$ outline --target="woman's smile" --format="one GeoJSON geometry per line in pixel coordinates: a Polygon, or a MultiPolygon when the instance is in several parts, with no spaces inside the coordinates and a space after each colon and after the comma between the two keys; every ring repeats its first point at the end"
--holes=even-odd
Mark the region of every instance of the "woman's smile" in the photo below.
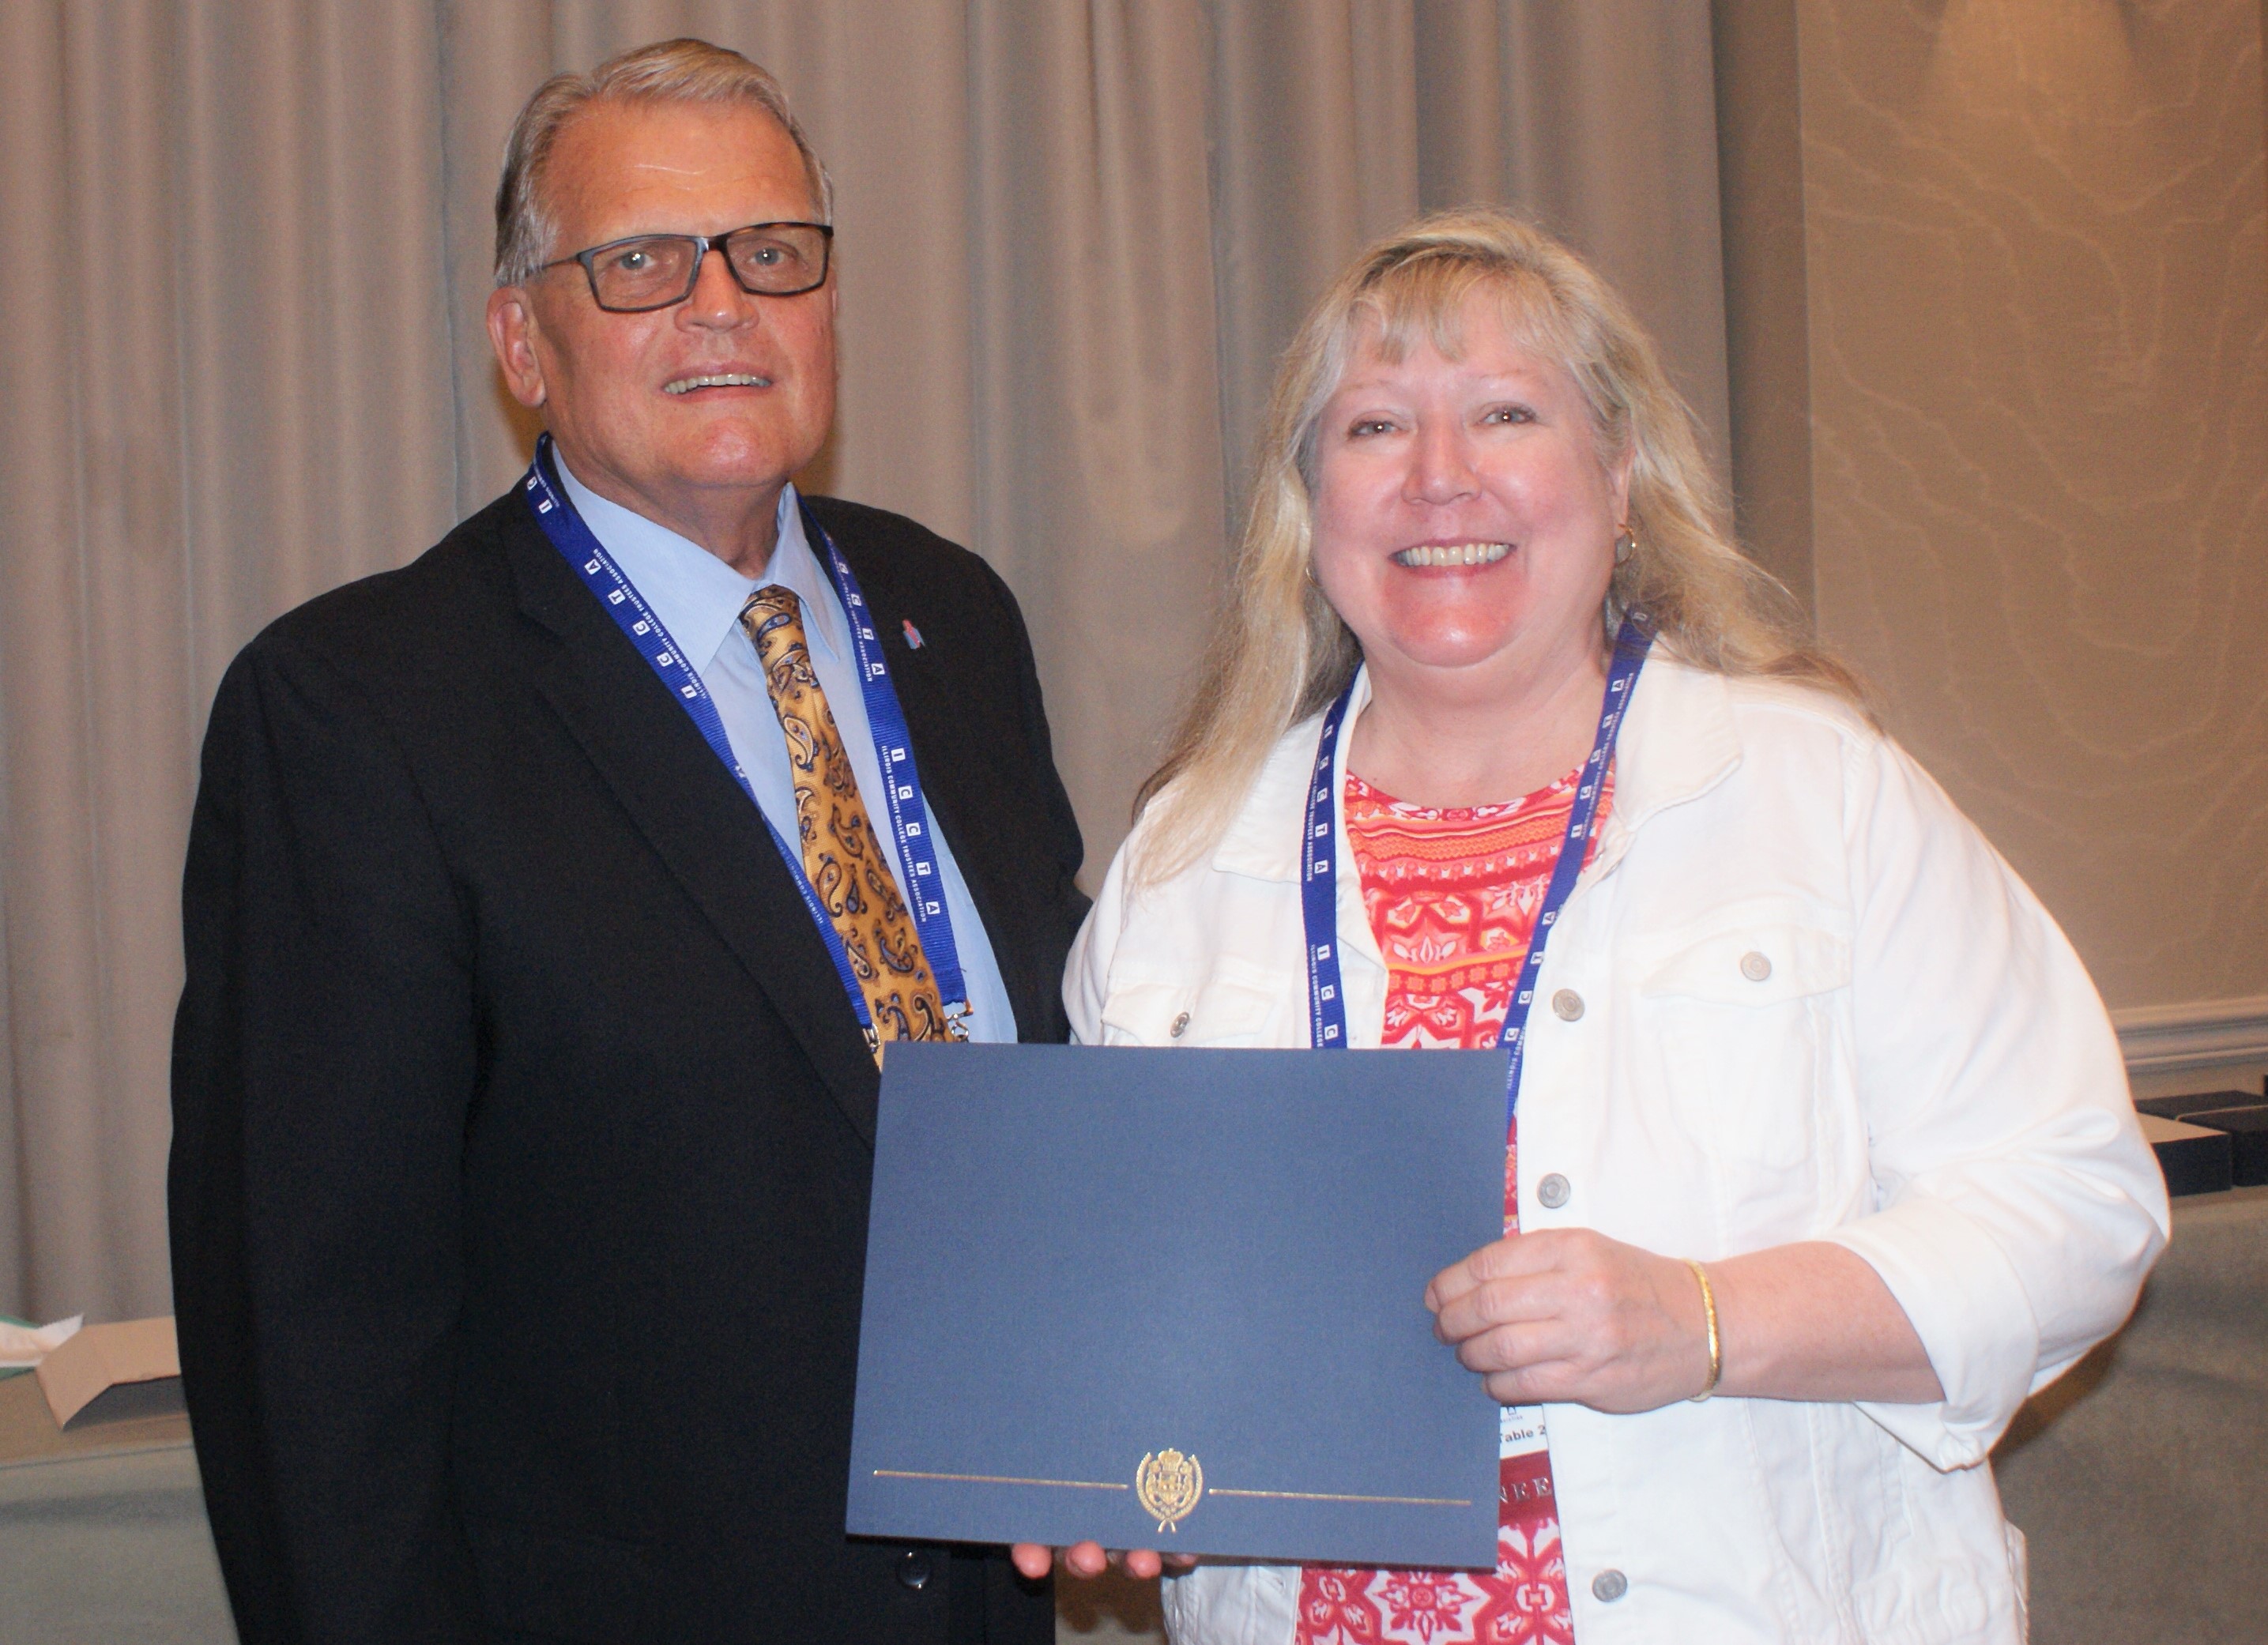
{"type": "Polygon", "coordinates": [[[1416,546],[1397,551],[1389,557],[1395,565],[1412,569],[1460,569],[1487,567],[1503,561],[1512,553],[1513,545],[1506,541],[1427,544],[1416,546]]]}

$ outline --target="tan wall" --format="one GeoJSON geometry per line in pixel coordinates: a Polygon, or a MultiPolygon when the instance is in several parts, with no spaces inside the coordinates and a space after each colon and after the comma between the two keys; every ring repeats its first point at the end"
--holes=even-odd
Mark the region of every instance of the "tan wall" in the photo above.
{"type": "MultiPolygon", "coordinates": [[[[1727,124],[1727,239],[1736,454],[1745,510],[1779,562],[1808,565],[1822,633],[1878,687],[1888,722],[2000,847],[2072,934],[2113,1009],[2228,1001],[2235,1015],[2268,1013],[2268,181],[2259,0],[1800,0],[1719,6],[1719,35],[1792,55],[1800,83],[1747,104],[1756,151],[1744,193],[1727,124]],[[1796,195],[1769,166],[1775,130],[1800,127],[1800,268],[1769,254],[1796,195]],[[1774,353],[1749,293],[1791,289],[1805,346],[1774,353]],[[1808,449],[1792,454],[1782,409],[1808,397],[1808,449]],[[1790,520],[1790,484],[1808,487],[1808,516],[1790,520]]],[[[1741,65],[1719,61],[1720,100],[1741,65]]]]}

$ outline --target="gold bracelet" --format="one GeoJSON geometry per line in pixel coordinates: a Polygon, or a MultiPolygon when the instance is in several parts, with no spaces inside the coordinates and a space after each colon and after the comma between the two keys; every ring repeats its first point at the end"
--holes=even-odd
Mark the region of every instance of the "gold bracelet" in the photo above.
{"type": "Polygon", "coordinates": [[[1712,1284],[1705,1267],[1697,1259],[1687,1259],[1687,1263],[1699,1284],[1704,1300],[1709,1362],[1707,1380],[1702,1391],[1691,1398],[1692,1402],[1702,1402],[1711,1398],[1719,1385],[1722,1370],[1721,1347],[1718,1311],[1712,1284]]]}

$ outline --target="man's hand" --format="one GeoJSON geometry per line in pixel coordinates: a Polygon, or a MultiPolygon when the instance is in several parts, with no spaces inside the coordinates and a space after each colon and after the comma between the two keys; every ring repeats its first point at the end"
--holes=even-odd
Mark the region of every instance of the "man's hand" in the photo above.
{"type": "Polygon", "coordinates": [[[1647,1252],[1585,1229],[1517,1234],[1482,1248],[1434,1277],[1425,1293],[1440,1340],[1456,1347],[1461,1363],[1484,1375],[1486,1392],[1501,1404],[1579,1403],[1609,1414],[1644,1412],[1700,1393],[1709,1376],[1706,1318],[1699,1285],[1685,1262],[1647,1252]]]}
{"type": "Polygon", "coordinates": [[[1087,1540],[1057,1551],[1042,1545],[1019,1543],[1011,1548],[1012,1561],[1021,1575],[1035,1581],[1047,1576],[1059,1552],[1064,1570],[1080,1578],[1096,1578],[1111,1565],[1118,1565],[1130,1576],[1144,1581],[1160,1576],[1162,1568],[1185,1571],[1196,1563],[1195,1555],[1163,1554],[1148,1549],[1107,1553],[1097,1542],[1087,1540]]]}

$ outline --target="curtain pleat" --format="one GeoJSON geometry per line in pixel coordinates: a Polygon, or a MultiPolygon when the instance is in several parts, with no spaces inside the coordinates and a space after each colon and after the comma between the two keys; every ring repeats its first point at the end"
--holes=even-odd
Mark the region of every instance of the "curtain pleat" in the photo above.
{"type": "Polygon", "coordinates": [[[1278,356],[1308,307],[1360,245],[1412,217],[1419,207],[1416,114],[1422,92],[1415,74],[1416,5],[1340,0],[1311,5],[1218,6],[1213,75],[1215,250],[1222,339],[1219,367],[1232,518],[1240,519],[1245,479],[1278,356]]]}
{"type": "Polygon", "coordinates": [[[1646,0],[1593,0],[1582,5],[1494,0],[1494,4],[1421,7],[1418,53],[1421,190],[1427,207],[1484,201],[1513,202],[1585,251],[1617,285],[1661,343],[1673,377],[1700,416],[1720,474],[1727,463],[1724,301],[1710,8],[1646,0]]]}
{"type": "Polygon", "coordinates": [[[1206,253],[1206,26],[1202,6],[1160,0],[1050,7],[978,2],[970,8],[970,213],[984,277],[972,281],[976,540],[1015,588],[1031,626],[1047,687],[1058,760],[1088,831],[1091,875],[1120,835],[1160,720],[1181,692],[1203,640],[1223,551],[1213,285],[1206,253]]]}
{"type": "Polygon", "coordinates": [[[242,0],[226,6],[23,0],[0,8],[0,940],[6,947],[0,1017],[0,1311],[125,1317],[169,1306],[163,1208],[168,1029],[180,977],[178,884],[204,714],[227,660],[266,621],[339,583],[404,562],[504,488],[524,462],[534,428],[497,383],[481,315],[492,261],[492,189],[509,121],[543,75],[646,40],[693,33],[744,50],[778,71],[837,180],[843,378],[837,430],[806,483],[911,514],[986,554],[1014,586],[1034,629],[1062,763],[1100,874],[1211,622],[1248,453],[1278,354],[1306,305],[1358,245],[1430,203],[1521,202],[1594,251],[1638,303],[1722,448],[1723,341],[1707,9],[1672,0],[1419,5],[1412,0],[448,0],[375,7],[338,0],[242,0]]]}

